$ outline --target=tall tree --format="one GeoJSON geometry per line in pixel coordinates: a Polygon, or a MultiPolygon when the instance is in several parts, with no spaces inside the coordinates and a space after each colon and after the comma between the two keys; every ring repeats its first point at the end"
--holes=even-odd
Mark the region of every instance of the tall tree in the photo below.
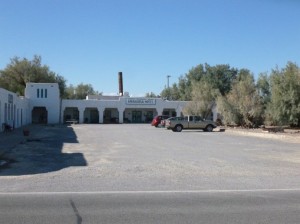
{"type": "Polygon", "coordinates": [[[182,100],[180,96],[180,93],[176,83],[175,83],[171,86],[173,87],[165,88],[161,93],[161,97],[169,100],[182,100]]]}
{"type": "Polygon", "coordinates": [[[217,98],[220,94],[219,90],[215,88],[214,87],[209,81],[204,79],[203,81],[199,82],[194,82],[192,85],[192,101],[188,102],[187,106],[185,107],[183,112],[186,114],[196,115],[200,115],[204,118],[208,118],[211,114],[217,98]]]}
{"type": "Polygon", "coordinates": [[[270,102],[271,94],[270,77],[265,73],[261,73],[258,78],[257,83],[257,88],[261,97],[263,101],[264,105],[266,105],[270,102]]]}
{"type": "Polygon", "coordinates": [[[46,65],[42,65],[42,60],[41,56],[35,55],[31,61],[25,58],[21,59],[17,57],[12,58],[10,62],[5,69],[0,71],[0,87],[4,88],[10,91],[15,92],[21,95],[24,95],[24,91],[27,82],[44,83],[58,83],[59,85],[61,95],[63,95],[65,90],[66,84],[66,80],[61,76],[57,74],[50,70],[50,68],[46,65]]]}
{"type": "Polygon", "coordinates": [[[81,83],[76,86],[70,85],[66,88],[66,93],[64,97],[64,98],[71,99],[86,99],[86,96],[89,95],[100,95],[103,93],[98,93],[100,92],[94,90],[93,86],[90,84],[85,84],[81,83]]]}
{"type": "MultiPolygon", "coordinates": [[[[206,82],[210,82],[213,88],[214,89],[218,89],[223,96],[227,94],[231,89],[232,84],[234,80],[235,80],[237,76],[238,70],[234,68],[232,68],[228,65],[220,64],[222,65],[211,66],[207,64],[200,64],[188,71],[184,76],[180,76],[178,83],[175,87],[177,87],[176,91],[178,93],[174,94],[180,98],[175,98],[179,100],[192,101],[192,92],[193,84],[196,83],[205,81],[206,82]]],[[[169,90],[165,90],[160,94],[163,95],[168,91],[174,91],[174,86],[169,90]]]]}
{"type": "Polygon", "coordinates": [[[205,79],[207,79],[214,87],[215,88],[219,89],[220,92],[223,96],[227,94],[231,90],[232,84],[235,80],[237,78],[238,70],[234,68],[232,68],[228,65],[222,64],[214,66],[210,66],[207,64],[205,64],[205,79]]]}
{"type": "Polygon", "coordinates": [[[292,125],[300,127],[300,69],[296,63],[288,62],[285,68],[281,70],[277,68],[273,70],[270,77],[271,89],[271,99],[267,109],[267,118],[266,122],[269,124],[284,125],[292,125]]]}
{"type": "Polygon", "coordinates": [[[219,97],[217,103],[218,107],[218,111],[222,114],[223,118],[223,122],[226,124],[236,125],[248,127],[253,127],[259,125],[262,121],[262,117],[261,117],[263,109],[261,99],[255,85],[254,78],[250,71],[245,69],[239,71],[237,78],[233,84],[230,92],[225,96],[219,97]]]}
{"type": "Polygon", "coordinates": [[[156,94],[152,92],[149,92],[145,94],[145,97],[150,98],[155,98],[158,96],[156,94]]]}

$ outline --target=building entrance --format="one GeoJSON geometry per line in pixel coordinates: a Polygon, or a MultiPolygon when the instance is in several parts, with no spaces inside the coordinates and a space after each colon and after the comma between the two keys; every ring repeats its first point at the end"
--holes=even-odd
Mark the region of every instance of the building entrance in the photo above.
{"type": "Polygon", "coordinates": [[[132,123],[142,123],[142,111],[132,111],[132,123]]]}
{"type": "Polygon", "coordinates": [[[47,124],[48,114],[48,113],[45,107],[34,107],[32,111],[32,123],[35,124],[47,124]]]}

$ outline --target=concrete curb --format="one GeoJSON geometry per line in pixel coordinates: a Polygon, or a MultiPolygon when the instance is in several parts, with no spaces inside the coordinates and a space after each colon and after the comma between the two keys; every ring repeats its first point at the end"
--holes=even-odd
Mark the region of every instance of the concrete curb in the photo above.
{"type": "Polygon", "coordinates": [[[256,131],[247,130],[233,129],[226,129],[225,133],[236,135],[239,135],[253,137],[265,138],[270,139],[274,139],[288,142],[295,143],[300,143],[300,135],[296,134],[286,133],[272,133],[266,132],[260,131],[262,132],[256,131]]]}

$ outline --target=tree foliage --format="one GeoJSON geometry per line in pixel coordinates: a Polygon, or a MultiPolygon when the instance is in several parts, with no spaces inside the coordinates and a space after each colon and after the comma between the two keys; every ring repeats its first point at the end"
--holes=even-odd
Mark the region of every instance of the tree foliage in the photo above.
{"type": "Polygon", "coordinates": [[[70,85],[66,88],[66,92],[64,98],[71,99],[86,99],[86,96],[89,95],[99,95],[103,94],[96,91],[95,91],[91,84],[85,84],[81,83],[76,86],[70,85]]]}
{"type": "Polygon", "coordinates": [[[165,88],[161,93],[161,97],[165,99],[172,100],[179,100],[180,98],[180,92],[178,88],[177,84],[174,83],[171,88],[165,88]]]}
{"type": "Polygon", "coordinates": [[[241,126],[250,127],[258,126],[262,121],[262,117],[263,105],[257,89],[255,83],[253,75],[247,70],[243,69],[239,71],[238,76],[234,83],[233,83],[231,91],[225,96],[219,97],[217,103],[219,112],[223,115],[223,123],[231,125],[237,125],[241,126]]]}
{"type": "Polygon", "coordinates": [[[151,92],[149,92],[145,94],[145,97],[150,98],[154,98],[158,97],[155,93],[151,92]]]}
{"type": "Polygon", "coordinates": [[[294,63],[288,62],[284,69],[273,69],[270,75],[266,73],[260,74],[256,82],[252,73],[246,69],[239,69],[232,68],[228,65],[219,65],[211,66],[207,64],[201,64],[189,70],[189,72],[179,78],[178,83],[169,88],[162,91],[162,96],[169,96],[173,100],[181,100],[190,101],[184,111],[184,113],[206,116],[213,102],[217,102],[218,111],[223,118],[223,122],[226,124],[238,125],[250,127],[266,124],[277,125],[291,125],[300,127],[300,68],[294,63]]]}
{"type": "Polygon", "coordinates": [[[211,66],[207,64],[200,64],[195,67],[189,70],[189,72],[184,75],[179,77],[178,84],[173,85],[169,90],[165,88],[161,94],[163,97],[167,93],[171,95],[173,100],[191,101],[193,97],[192,90],[193,92],[193,84],[196,83],[205,81],[206,83],[210,83],[213,89],[218,89],[221,94],[224,95],[230,91],[232,83],[235,79],[237,75],[238,69],[232,68],[228,65],[221,65],[211,66]]]}
{"type": "Polygon", "coordinates": [[[271,96],[270,77],[265,73],[261,73],[258,78],[257,83],[257,87],[259,94],[263,101],[263,104],[266,106],[270,101],[271,96]]]}
{"type": "Polygon", "coordinates": [[[272,71],[270,77],[271,96],[270,101],[267,106],[266,117],[266,124],[285,125],[291,125],[300,127],[300,68],[294,63],[288,62],[285,68],[280,70],[277,68],[272,71]]]}
{"type": "Polygon", "coordinates": [[[61,95],[63,95],[65,90],[66,84],[66,80],[61,76],[51,71],[49,67],[45,65],[42,65],[42,60],[41,56],[35,55],[31,61],[25,58],[21,59],[17,57],[12,58],[10,62],[5,69],[0,71],[0,87],[4,88],[10,91],[15,92],[21,95],[24,95],[24,91],[27,82],[44,83],[58,83],[60,90],[61,95]]]}
{"type": "Polygon", "coordinates": [[[187,106],[184,109],[183,113],[189,115],[187,114],[194,115],[199,115],[203,117],[203,118],[207,118],[211,115],[212,109],[215,104],[215,102],[220,93],[219,89],[215,88],[214,87],[212,83],[207,80],[204,79],[203,81],[199,82],[194,82],[192,85],[192,101],[188,102],[187,106]]]}

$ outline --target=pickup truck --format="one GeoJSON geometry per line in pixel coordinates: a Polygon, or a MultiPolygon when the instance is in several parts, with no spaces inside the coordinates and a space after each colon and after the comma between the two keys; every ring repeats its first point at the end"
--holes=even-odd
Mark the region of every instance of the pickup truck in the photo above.
{"type": "Polygon", "coordinates": [[[202,117],[198,116],[194,116],[188,115],[190,116],[179,117],[175,117],[167,119],[165,125],[167,129],[170,129],[175,132],[180,132],[184,129],[201,129],[204,131],[211,132],[212,130],[218,126],[213,121],[209,120],[204,120],[202,117]]]}

